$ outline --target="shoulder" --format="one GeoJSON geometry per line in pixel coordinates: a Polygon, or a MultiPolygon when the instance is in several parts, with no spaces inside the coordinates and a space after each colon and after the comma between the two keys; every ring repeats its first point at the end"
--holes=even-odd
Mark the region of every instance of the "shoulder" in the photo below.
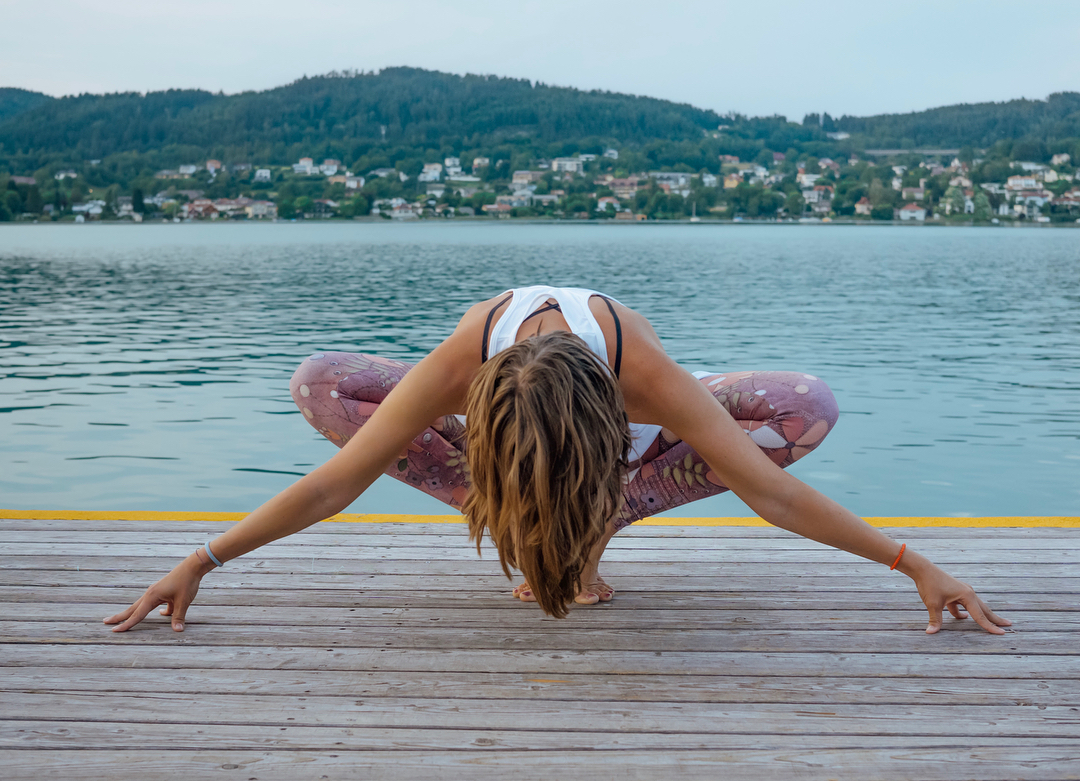
{"type": "MultiPolygon", "coordinates": [[[[623,343],[620,379],[628,414],[633,421],[643,423],[660,422],[654,419],[657,406],[664,403],[671,387],[692,376],[674,362],[664,349],[660,339],[648,318],[632,309],[612,301],[612,308],[619,321],[623,343]]],[[[608,345],[609,356],[614,356],[617,345],[615,322],[612,312],[601,298],[593,298],[589,306],[604,332],[608,345]]]]}

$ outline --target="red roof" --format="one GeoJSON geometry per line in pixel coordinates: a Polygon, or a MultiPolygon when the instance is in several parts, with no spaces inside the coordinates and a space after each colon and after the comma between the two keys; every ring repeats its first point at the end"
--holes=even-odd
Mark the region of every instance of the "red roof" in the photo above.
{"type": "Polygon", "coordinates": [[[901,211],[911,211],[924,210],[924,208],[914,203],[910,203],[901,208],[901,211]]]}

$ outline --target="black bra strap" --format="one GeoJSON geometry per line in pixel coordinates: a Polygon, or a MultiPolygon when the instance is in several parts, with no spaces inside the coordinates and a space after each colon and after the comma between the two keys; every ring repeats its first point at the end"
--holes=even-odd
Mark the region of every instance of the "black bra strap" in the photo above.
{"type": "Polygon", "coordinates": [[[488,360],[488,346],[491,325],[495,314],[503,305],[513,297],[513,293],[510,293],[499,302],[490,310],[486,320],[484,328],[481,355],[482,364],[488,360]]]}
{"type": "Polygon", "coordinates": [[[622,350],[622,333],[620,320],[610,300],[606,297],[600,296],[607,306],[614,320],[616,332],[616,353],[613,370],[618,379],[620,375],[622,350]]]}
{"type": "Polygon", "coordinates": [[[552,310],[562,312],[561,307],[557,302],[553,303],[547,302],[545,305],[528,315],[523,322],[527,321],[533,317],[552,310]]]}

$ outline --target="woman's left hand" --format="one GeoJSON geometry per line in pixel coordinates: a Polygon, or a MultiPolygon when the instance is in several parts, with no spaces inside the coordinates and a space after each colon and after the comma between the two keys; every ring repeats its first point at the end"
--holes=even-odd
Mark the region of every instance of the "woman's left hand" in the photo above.
{"type": "Polygon", "coordinates": [[[980,627],[993,634],[1005,634],[1003,627],[1011,626],[1011,621],[995,614],[975,592],[971,586],[956,579],[922,556],[918,556],[918,561],[911,561],[912,568],[900,568],[915,581],[918,592],[929,612],[929,623],[926,630],[926,634],[934,634],[941,630],[943,609],[947,609],[956,619],[964,619],[970,615],[980,627]]]}

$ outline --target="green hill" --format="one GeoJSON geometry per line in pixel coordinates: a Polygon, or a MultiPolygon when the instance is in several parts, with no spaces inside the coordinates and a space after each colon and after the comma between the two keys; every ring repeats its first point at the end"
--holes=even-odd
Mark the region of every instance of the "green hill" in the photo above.
{"type": "Polygon", "coordinates": [[[998,103],[960,104],[904,114],[891,114],[863,117],[844,116],[837,121],[837,129],[860,135],[868,146],[896,147],[908,142],[915,146],[956,147],[963,146],[988,147],[998,142],[1026,138],[1044,141],[1080,136],[1080,92],[1053,93],[1045,100],[1021,99],[998,103]]]}
{"type": "Polygon", "coordinates": [[[641,155],[640,166],[719,170],[719,154],[771,163],[773,152],[840,159],[869,148],[992,147],[994,155],[1046,160],[1054,150],[1075,150],[1080,136],[1080,93],[1057,93],[1046,99],[949,106],[906,114],[832,118],[813,114],[796,123],[779,116],[748,118],[647,97],[549,86],[518,79],[471,75],[463,76],[403,67],[372,73],[337,73],[300,80],[272,90],[228,95],[192,90],[55,97],[13,88],[0,89],[0,171],[23,174],[104,160],[95,175],[99,183],[129,180],[148,171],[214,158],[226,161],[284,165],[304,156],[335,158],[366,169],[408,161],[409,168],[451,154],[485,154],[526,166],[530,159],[599,151],[610,144],[641,155]],[[840,130],[852,134],[847,140],[828,136],[840,130]]]}
{"type": "Polygon", "coordinates": [[[146,152],[181,146],[233,159],[260,159],[281,163],[293,160],[297,149],[349,141],[384,141],[397,146],[439,146],[444,139],[474,139],[489,142],[510,138],[526,138],[545,143],[596,136],[629,142],[653,139],[696,139],[722,119],[714,112],[652,98],[547,86],[517,79],[453,75],[410,68],[389,68],[377,74],[330,75],[303,79],[277,89],[227,96],[192,90],[63,97],[22,111],[0,124],[0,147],[6,156],[44,159],[57,154],[76,159],[101,158],[120,152],[146,152]]]}
{"type": "Polygon", "coordinates": [[[0,87],[0,123],[17,115],[53,100],[53,98],[44,94],[17,88],[0,87]]]}

